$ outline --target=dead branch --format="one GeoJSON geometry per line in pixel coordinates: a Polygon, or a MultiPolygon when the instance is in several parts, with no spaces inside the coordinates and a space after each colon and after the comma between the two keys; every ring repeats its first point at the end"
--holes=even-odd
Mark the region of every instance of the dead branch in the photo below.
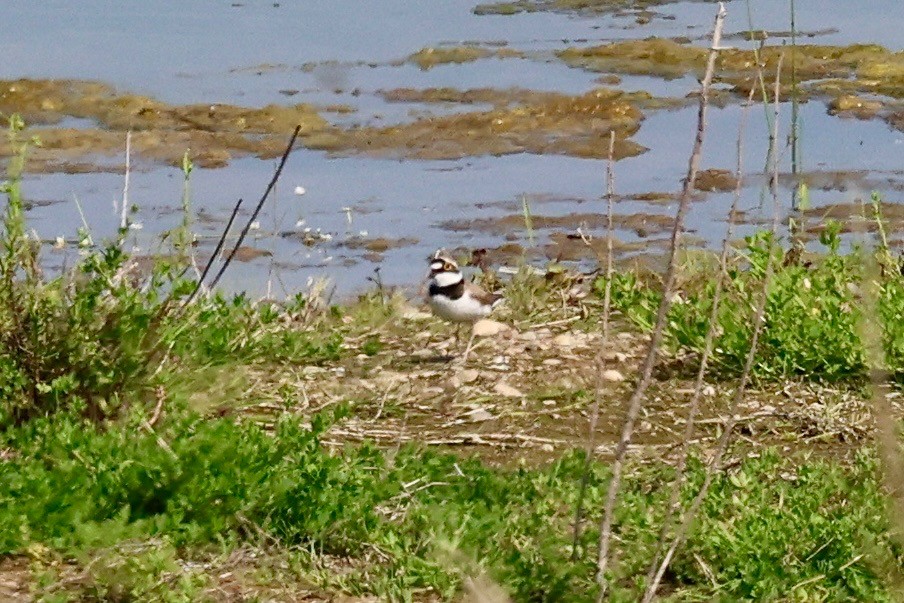
{"type": "Polygon", "coordinates": [[[706,125],[706,118],[710,87],[713,79],[726,11],[724,5],[720,2],[714,25],[711,50],[708,59],[705,75],[702,82],[699,103],[697,133],[692,150],[670,241],[669,258],[661,302],[658,310],[656,324],[653,331],[639,381],[629,403],[629,407],[612,467],[612,473],[600,528],[596,578],[599,585],[597,601],[602,601],[606,593],[605,573],[608,565],[610,544],[612,536],[612,523],[623,470],[625,455],[633,434],[635,424],[644,400],[644,395],[649,385],[662,340],[675,282],[677,258],[685,218],[693,191],[699,166],[706,125]]]}

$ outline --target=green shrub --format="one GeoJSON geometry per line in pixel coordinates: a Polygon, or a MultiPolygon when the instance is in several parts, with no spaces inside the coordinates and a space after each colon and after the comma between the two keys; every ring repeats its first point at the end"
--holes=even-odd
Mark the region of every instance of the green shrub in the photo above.
{"type": "Polygon", "coordinates": [[[55,278],[46,279],[40,267],[39,246],[27,236],[20,177],[29,142],[21,140],[22,121],[12,117],[7,135],[16,153],[10,165],[8,178],[2,188],[8,198],[0,241],[0,428],[61,411],[75,411],[96,421],[119,417],[125,407],[144,405],[169,371],[190,374],[193,367],[240,363],[267,362],[306,363],[337,357],[343,337],[337,332],[319,333],[292,324],[305,305],[301,298],[284,307],[266,303],[254,304],[244,296],[202,298],[183,311],[180,301],[194,289],[195,283],[181,277],[183,267],[157,262],[148,276],[138,274],[122,249],[124,230],[118,239],[95,246],[88,232],[79,231],[81,257],[73,269],[55,278]]]}
{"type": "MultiPolygon", "coordinates": [[[[862,257],[856,252],[845,255],[839,252],[838,225],[829,224],[821,239],[827,253],[814,265],[782,265],[780,255],[767,232],[747,238],[746,267],[730,267],[718,313],[718,324],[712,359],[712,371],[724,377],[736,376],[741,372],[750,346],[753,329],[753,316],[768,263],[772,261],[774,273],[769,286],[763,325],[753,371],[756,377],[770,379],[805,377],[830,381],[860,377],[865,370],[865,352],[859,336],[858,323],[861,318],[861,303],[857,297],[861,276],[862,257]]],[[[687,276],[688,285],[671,306],[665,333],[668,344],[675,348],[703,352],[716,284],[711,274],[687,276]]],[[[661,295],[658,289],[640,282],[633,275],[618,275],[612,284],[613,305],[646,331],[653,329],[661,295]]],[[[597,290],[602,292],[605,282],[601,279],[596,282],[597,290]]]]}

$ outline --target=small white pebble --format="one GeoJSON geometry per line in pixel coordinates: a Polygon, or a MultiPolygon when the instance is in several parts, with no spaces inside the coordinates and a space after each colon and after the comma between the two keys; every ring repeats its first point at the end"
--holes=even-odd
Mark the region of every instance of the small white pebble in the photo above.
{"type": "Polygon", "coordinates": [[[259,230],[260,228],[260,223],[259,221],[255,221],[250,224],[250,230],[259,230]]]}
{"type": "Polygon", "coordinates": [[[302,196],[306,193],[306,189],[304,187],[300,186],[296,186],[294,190],[294,194],[298,196],[302,196]]]}
{"type": "Polygon", "coordinates": [[[296,228],[304,226],[306,224],[306,220],[302,219],[300,219],[295,223],[296,228]]]}
{"type": "Polygon", "coordinates": [[[65,238],[61,236],[57,236],[55,240],[55,242],[54,247],[58,249],[65,247],[66,243],[65,238]]]}
{"type": "Polygon", "coordinates": [[[367,237],[368,235],[368,231],[366,230],[363,230],[359,231],[359,236],[362,237],[367,237]]]}
{"type": "Polygon", "coordinates": [[[143,224],[139,222],[129,223],[129,229],[132,230],[142,230],[143,228],[143,224]]]}
{"type": "Polygon", "coordinates": [[[621,382],[625,380],[624,375],[618,371],[613,369],[608,369],[602,373],[602,379],[609,382],[621,382]]]}

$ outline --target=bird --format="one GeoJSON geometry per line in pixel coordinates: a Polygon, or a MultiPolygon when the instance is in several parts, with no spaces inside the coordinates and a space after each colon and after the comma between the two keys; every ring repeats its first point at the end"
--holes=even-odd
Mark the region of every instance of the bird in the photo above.
{"type": "MultiPolygon", "coordinates": [[[[479,320],[488,316],[504,300],[502,295],[491,293],[471,282],[466,281],[456,261],[439,249],[429,260],[429,267],[427,301],[434,315],[457,325],[470,323],[472,325],[479,320]]],[[[473,342],[474,336],[473,332],[465,351],[462,362],[466,361],[473,342]]]]}

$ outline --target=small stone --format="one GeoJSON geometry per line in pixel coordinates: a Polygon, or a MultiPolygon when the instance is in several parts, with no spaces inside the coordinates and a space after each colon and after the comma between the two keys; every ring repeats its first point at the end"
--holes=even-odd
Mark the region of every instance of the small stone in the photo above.
{"type": "Polygon", "coordinates": [[[546,399],[541,402],[542,405],[548,407],[555,406],[557,402],[553,399],[546,399]]]}
{"type": "Polygon", "coordinates": [[[542,364],[548,366],[557,366],[562,364],[564,362],[560,359],[556,358],[550,358],[542,361],[542,364]]]}
{"type": "Polygon", "coordinates": [[[494,357],[488,367],[491,370],[497,371],[504,372],[511,370],[508,357],[504,355],[499,355],[494,357]]]}
{"type": "Polygon", "coordinates": [[[554,337],[552,341],[557,346],[570,348],[575,346],[579,343],[576,337],[575,337],[569,333],[564,333],[554,337]]]}
{"type": "Polygon", "coordinates": [[[473,326],[473,333],[475,336],[482,337],[494,336],[509,330],[510,327],[500,322],[488,319],[483,319],[476,322],[473,326]]]}
{"type": "Polygon", "coordinates": [[[461,383],[471,383],[477,380],[479,376],[479,371],[475,369],[467,369],[463,370],[457,375],[461,383]]]}
{"type": "Polygon", "coordinates": [[[537,341],[538,337],[537,333],[533,331],[526,331],[519,334],[519,339],[523,341],[537,341]]]}
{"type": "Polygon", "coordinates": [[[465,415],[470,421],[475,422],[482,422],[494,419],[494,416],[490,412],[483,408],[478,408],[469,412],[465,415]]]}
{"type": "Polygon", "coordinates": [[[623,382],[625,379],[624,375],[620,372],[614,369],[608,369],[602,373],[602,380],[610,382],[623,382]]]}
{"type": "Polygon", "coordinates": [[[554,446],[549,443],[545,443],[541,445],[541,450],[545,452],[553,452],[554,450],[554,446]]]}
{"type": "Polygon", "coordinates": [[[710,397],[714,396],[716,392],[715,388],[711,385],[706,385],[708,386],[703,387],[702,392],[703,396],[710,397]]]}
{"type": "Polygon", "coordinates": [[[493,391],[499,395],[506,397],[522,397],[525,395],[517,389],[510,385],[502,381],[500,381],[494,386],[493,391]]]}
{"type": "Polygon", "coordinates": [[[605,353],[604,358],[608,361],[614,361],[619,363],[623,363],[627,360],[627,356],[625,353],[619,352],[610,351],[605,353]]]}

